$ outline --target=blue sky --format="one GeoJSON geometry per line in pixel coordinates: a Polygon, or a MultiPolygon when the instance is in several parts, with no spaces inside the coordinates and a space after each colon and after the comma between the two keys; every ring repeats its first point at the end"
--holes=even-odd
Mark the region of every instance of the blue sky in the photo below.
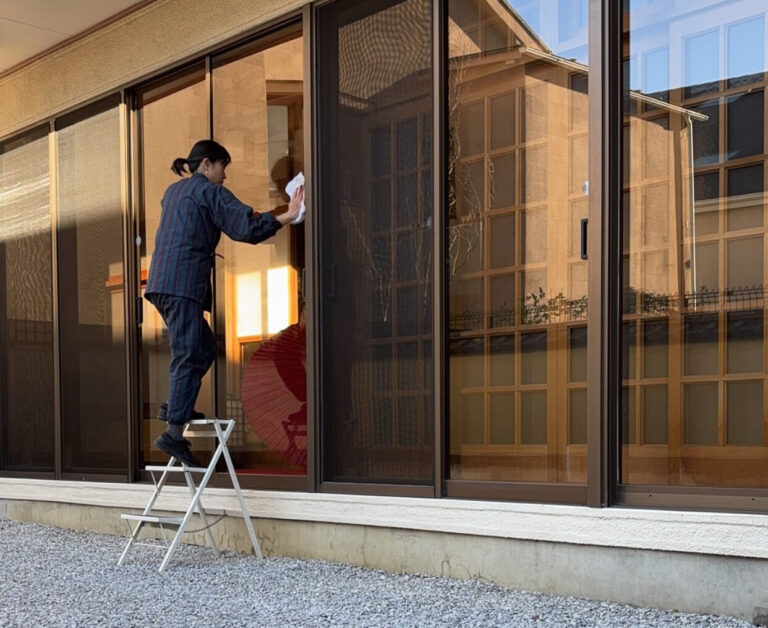
{"type": "MultiPolygon", "coordinates": [[[[766,25],[768,8],[765,0],[626,0],[632,30],[630,34],[630,88],[648,93],[658,93],[676,87],[703,84],[721,79],[746,76],[766,71],[766,25]]],[[[587,64],[587,0],[504,0],[515,9],[555,54],[587,64]]]]}

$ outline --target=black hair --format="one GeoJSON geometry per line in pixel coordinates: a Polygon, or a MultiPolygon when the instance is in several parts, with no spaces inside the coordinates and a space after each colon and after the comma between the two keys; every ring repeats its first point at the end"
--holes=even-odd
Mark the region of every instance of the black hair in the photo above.
{"type": "Polygon", "coordinates": [[[206,158],[213,163],[222,162],[225,167],[231,162],[231,157],[227,150],[220,144],[212,140],[200,140],[194,144],[187,158],[176,158],[171,166],[171,170],[181,177],[186,168],[190,174],[195,172],[198,168],[201,162],[206,158]]]}

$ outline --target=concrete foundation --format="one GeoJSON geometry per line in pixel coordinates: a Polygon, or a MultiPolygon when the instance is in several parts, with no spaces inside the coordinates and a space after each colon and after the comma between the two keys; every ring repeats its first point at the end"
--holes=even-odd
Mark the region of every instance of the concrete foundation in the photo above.
{"type": "MultiPolygon", "coordinates": [[[[730,615],[757,623],[766,621],[766,599],[768,591],[768,560],[763,559],[565,543],[327,522],[258,518],[254,516],[253,521],[264,555],[318,559],[355,564],[394,572],[421,573],[462,579],[473,578],[513,588],[675,610],[730,615]]],[[[120,519],[121,509],[101,506],[2,499],[0,503],[0,516],[19,521],[34,522],[66,528],[126,536],[129,528],[120,519]]],[[[250,541],[241,517],[227,515],[211,529],[222,548],[250,552],[250,541]]],[[[187,542],[204,544],[203,533],[188,535],[187,542]]],[[[160,536],[157,528],[147,528],[146,536],[160,536]]],[[[192,529],[200,527],[200,521],[193,518],[192,529]]],[[[154,553],[147,556],[147,560],[159,560],[154,553]]],[[[218,515],[210,511],[210,520],[218,515]]]]}

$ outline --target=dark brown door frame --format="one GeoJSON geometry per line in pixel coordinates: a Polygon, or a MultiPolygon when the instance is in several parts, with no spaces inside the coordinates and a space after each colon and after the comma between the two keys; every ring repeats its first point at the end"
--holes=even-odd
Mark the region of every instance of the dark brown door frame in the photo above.
{"type": "Polygon", "coordinates": [[[618,420],[620,409],[619,339],[620,327],[619,323],[620,273],[616,271],[620,260],[621,154],[621,96],[620,92],[621,50],[621,27],[622,3],[614,0],[589,0],[589,63],[591,70],[588,78],[590,139],[589,192],[588,255],[591,267],[588,276],[588,293],[591,306],[588,313],[587,472],[587,504],[594,507],[608,506],[615,501],[614,489],[618,475],[618,420]]]}

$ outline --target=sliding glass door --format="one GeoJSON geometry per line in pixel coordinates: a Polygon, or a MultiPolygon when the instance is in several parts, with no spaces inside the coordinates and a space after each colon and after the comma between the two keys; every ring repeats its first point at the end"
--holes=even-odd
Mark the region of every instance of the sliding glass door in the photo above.
{"type": "Polygon", "coordinates": [[[319,300],[322,455],[321,482],[326,483],[433,484],[434,472],[434,434],[432,337],[433,246],[432,213],[432,59],[431,2],[424,0],[336,2],[319,11],[320,60],[317,84],[320,90],[319,147],[320,296],[319,300]]]}
{"type": "Polygon", "coordinates": [[[768,353],[766,327],[766,278],[768,274],[766,198],[766,89],[768,17],[764,3],[747,0],[664,3],[635,0],[624,2],[623,61],[624,77],[623,124],[624,158],[623,162],[621,340],[621,484],[629,486],[768,488],[768,353]]]}

